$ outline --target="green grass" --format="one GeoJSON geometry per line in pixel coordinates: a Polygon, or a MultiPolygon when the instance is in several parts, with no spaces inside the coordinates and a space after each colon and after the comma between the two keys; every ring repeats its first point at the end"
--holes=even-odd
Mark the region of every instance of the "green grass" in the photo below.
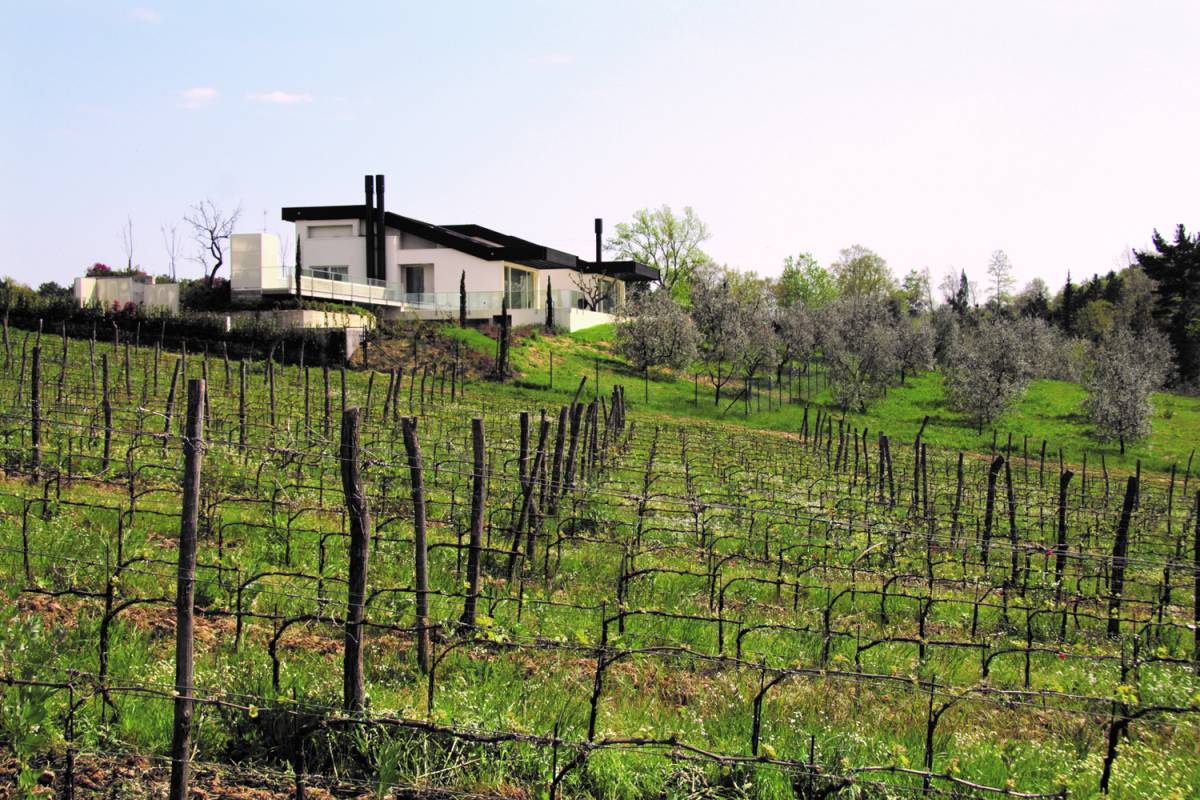
{"type": "MultiPolygon", "coordinates": [[[[911,441],[928,415],[925,441],[938,446],[970,452],[989,452],[995,435],[998,448],[1003,446],[1011,433],[1014,448],[1021,453],[1027,436],[1030,459],[1036,457],[1045,439],[1048,462],[1061,448],[1065,462],[1079,466],[1085,460],[1099,472],[1101,465],[1129,470],[1140,460],[1147,471],[1166,472],[1174,465],[1183,470],[1200,436],[1200,398],[1161,392],[1151,398],[1155,409],[1151,434],[1143,441],[1128,443],[1123,456],[1116,441],[1099,442],[1083,410],[1087,390],[1077,384],[1054,380],[1035,380],[1016,406],[980,433],[971,419],[949,407],[939,372],[927,372],[892,387],[864,413],[845,414],[848,424],[874,432],[882,431],[894,440],[911,441]]],[[[753,428],[793,432],[801,430],[806,401],[812,426],[817,410],[843,416],[825,388],[796,403],[771,404],[757,394],[747,414],[743,403],[729,404],[739,390],[736,380],[723,389],[720,406],[714,403],[714,391],[702,374],[698,396],[691,378],[652,372],[646,394],[643,377],[613,354],[614,326],[607,324],[564,335],[539,334],[515,338],[511,361],[518,372],[517,386],[497,389],[540,404],[568,402],[583,376],[589,379],[584,395],[595,395],[596,368],[599,364],[600,394],[611,390],[613,383],[624,383],[628,402],[638,408],[680,417],[722,421],[753,428]],[[553,357],[553,386],[550,382],[551,353],[553,357]]],[[[448,327],[443,330],[489,356],[495,352],[495,341],[477,331],[448,327]]]]}

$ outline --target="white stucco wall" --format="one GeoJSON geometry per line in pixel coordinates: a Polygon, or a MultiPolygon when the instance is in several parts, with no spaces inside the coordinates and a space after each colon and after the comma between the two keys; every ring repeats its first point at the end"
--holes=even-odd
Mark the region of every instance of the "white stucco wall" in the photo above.
{"type": "Polygon", "coordinates": [[[235,291],[256,291],[288,288],[291,282],[291,276],[284,273],[281,259],[279,238],[275,234],[259,233],[247,233],[230,236],[230,264],[231,288],[235,291]]]}
{"type": "Polygon", "coordinates": [[[152,277],[148,282],[137,281],[128,276],[101,277],[83,277],[75,278],[73,289],[74,297],[81,307],[97,304],[106,309],[110,309],[116,304],[122,307],[131,301],[148,311],[164,311],[177,315],[179,307],[179,285],[173,283],[155,284],[152,277]]]}
{"type": "Polygon", "coordinates": [[[301,221],[295,223],[301,249],[300,259],[302,266],[307,269],[332,266],[348,266],[348,276],[350,281],[365,282],[366,273],[365,239],[361,234],[361,221],[354,219],[345,220],[325,220],[309,222],[301,221]],[[355,234],[347,237],[317,238],[309,238],[308,226],[340,225],[350,225],[355,234]]]}

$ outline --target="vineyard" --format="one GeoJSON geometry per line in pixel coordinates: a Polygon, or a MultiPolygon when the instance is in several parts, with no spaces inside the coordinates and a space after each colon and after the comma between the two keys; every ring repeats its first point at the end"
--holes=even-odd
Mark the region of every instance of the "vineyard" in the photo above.
{"type": "Polygon", "coordinates": [[[264,346],[260,360],[233,360],[221,352],[168,352],[143,336],[91,340],[6,330],[0,372],[0,569],[6,596],[0,623],[0,739],[5,749],[0,792],[72,798],[182,796],[188,784],[212,797],[860,797],[1198,797],[1200,786],[1200,491],[1188,462],[1166,473],[1122,474],[1027,437],[1000,439],[991,453],[958,453],[868,430],[814,408],[797,435],[642,414],[631,392],[580,373],[574,402],[552,409],[465,377],[456,360],[397,370],[343,370],[264,346]]]}

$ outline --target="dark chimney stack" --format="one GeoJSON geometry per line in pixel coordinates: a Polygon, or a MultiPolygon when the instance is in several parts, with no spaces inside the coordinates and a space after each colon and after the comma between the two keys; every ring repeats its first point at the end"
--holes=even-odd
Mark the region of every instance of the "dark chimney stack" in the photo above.
{"type": "Polygon", "coordinates": [[[602,218],[596,218],[594,223],[595,235],[595,261],[598,268],[602,260],[602,239],[603,223],[602,218]]]}
{"type": "Polygon", "coordinates": [[[376,241],[375,278],[382,281],[386,280],[386,241],[385,237],[386,229],[385,220],[384,175],[375,175],[376,212],[376,241]]]}
{"type": "Polygon", "coordinates": [[[373,177],[367,174],[364,178],[365,201],[364,212],[364,222],[366,270],[367,277],[372,277],[375,271],[375,254],[376,250],[374,226],[375,222],[374,199],[373,191],[374,187],[373,177]]]}

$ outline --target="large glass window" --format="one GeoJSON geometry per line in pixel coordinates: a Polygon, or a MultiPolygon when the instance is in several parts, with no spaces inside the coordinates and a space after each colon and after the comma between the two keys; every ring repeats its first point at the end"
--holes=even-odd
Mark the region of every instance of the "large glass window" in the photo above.
{"type": "Polygon", "coordinates": [[[509,309],[525,309],[534,308],[533,273],[529,271],[505,266],[505,291],[508,303],[509,309]]]}
{"type": "Polygon", "coordinates": [[[402,265],[403,277],[406,294],[420,294],[424,293],[424,265],[402,265]]]}

